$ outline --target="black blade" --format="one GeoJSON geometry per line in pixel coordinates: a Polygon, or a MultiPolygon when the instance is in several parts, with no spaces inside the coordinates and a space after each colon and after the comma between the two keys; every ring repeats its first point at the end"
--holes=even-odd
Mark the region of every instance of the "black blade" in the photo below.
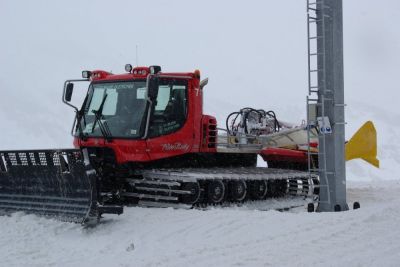
{"type": "Polygon", "coordinates": [[[96,179],[90,176],[90,171],[85,164],[82,152],[79,150],[70,149],[66,150],[37,150],[15,151],[0,151],[0,211],[7,213],[17,211],[23,211],[36,214],[55,217],[62,220],[83,223],[92,216],[97,216],[96,211],[96,198],[95,187],[96,179]]]}

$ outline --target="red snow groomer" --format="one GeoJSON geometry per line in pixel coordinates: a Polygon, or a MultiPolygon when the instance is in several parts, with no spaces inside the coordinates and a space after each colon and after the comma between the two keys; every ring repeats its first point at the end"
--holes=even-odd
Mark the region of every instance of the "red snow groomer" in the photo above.
{"type": "Polygon", "coordinates": [[[63,102],[75,109],[76,117],[72,131],[76,149],[69,150],[21,151],[0,151],[0,209],[6,211],[22,210],[59,217],[74,221],[87,221],[104,213],[122,213],[122,205],[131,204],[150,206],[173,206],[188,207],[227,203],[242,203],[249,200],[263,200],[269,198],[286,198],[293,195],[318,197],[318,177],[307,172],[309,165],[318,165],[316,156],[308,156],[308,151],[317,149],[316,129],[310,129],[305,125],[295,126],[279,121],[274,112],[260,109],[244,108],[229,115],[226,120],[224,129],[218,128],[216,118],[203,113],[203,91],[209,79],[201,80],[199,71],[180,73],[164,73],[159,66],[133,68],[129,64],[125,67],[127,74],[114,74],[99,70],[82,72],[83,79],[67,80],[64,85],[63,102]],[[87,94],[80,109],[70,103],[74,84],[81,81],[90,82],[87,94]],[[268,167],[257,167],[257,156],[261,156],[267,163],[268,167]]]}

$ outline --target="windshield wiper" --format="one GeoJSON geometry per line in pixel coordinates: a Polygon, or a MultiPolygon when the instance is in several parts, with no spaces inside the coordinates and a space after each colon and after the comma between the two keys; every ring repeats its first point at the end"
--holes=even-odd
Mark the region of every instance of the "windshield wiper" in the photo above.
{"type": "Polygon", "coordinates": [[[101,119],[103,118],[102,112],[103,110],[104,104],[108,95],[109,94],[105,94],[100,105],[98,110],[92,110],[93,114],[94,112],[95,118],[91,131],[93,133],[95,128],[96,122],[97,124],[98,122],[100,131],[105,139],[110,142],[111,140],[112,142],[112,135],[109,129],[108,125],[106,121],[103,122],[101,119]]]}
{"type": "Polygon", "coordinates": [[[86,127],[86,121],[84,115],[84,114],[81,109],[81,111],[78,111],[76,117],[76,121],[77,125],[76,126],[76,130],[78,130],[78,134],[80,139],[81,139],[86,142],[88,134],[86,133],[84,133],[81,123],[82,119],[82,117],[86,127]]]}

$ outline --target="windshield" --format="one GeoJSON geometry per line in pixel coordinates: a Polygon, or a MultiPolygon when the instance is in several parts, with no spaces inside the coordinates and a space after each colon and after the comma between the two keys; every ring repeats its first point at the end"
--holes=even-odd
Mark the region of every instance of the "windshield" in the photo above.
{"type": "Polygon", "coordinates": [[[100,128],[104,125],[109,129],[109,132],[112,137],[127,138],[138,138],[142,136],[145,127],[146,107],[146,81],[125,81],[121,82],[94,83],[90,85],[86,102],[84,106],[84,115],[80,122],[83,135],[94,137],[102,137],[103,135],[100,128]],[[97,121],[95,114],[99,115],[97,121]]]}

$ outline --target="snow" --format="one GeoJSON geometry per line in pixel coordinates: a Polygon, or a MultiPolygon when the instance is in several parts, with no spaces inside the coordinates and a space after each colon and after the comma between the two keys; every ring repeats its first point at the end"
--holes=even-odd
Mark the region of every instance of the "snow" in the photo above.
{"type": "Polygon", "coordinates": [[[298,210],[291,212],[248,210],[236,208],[215,208],[208,210],[175,210],[171,208],[127,208],[122,216],[107,216],[96,228],[83,228],[79,225],[55,221],[35,216],[18,213],[8,217],[2,217],[0,221],[2,232],[0,251],[3,266],[189,266],[377,266],[397,266],[400,258],[399,226],[400,220],[399,200],[400,181],[387,181],[378,183],[352,182],[349,189],[349,203],[356,200],[361,202],[361,209],[338,213],[308,213],[298,210]]]}
{"type": "MultiPolygon", "coordinates": [[[[96,228],[84,228],[77,224],[66,223],[21,213],[0,217],[0,257],[2,266],[291,266],[397,266],[400,259],[399,224],[400,159],[398,99],[400,95],[397,76],[400,71],[400,39],[398,35],[400,20],[400,3],[395,0],[354,0],[344,2],[344,27],[346,126],[347,140],[367,120],[374,121],[378,134],[378,155],[382,168],[377,169],[359,160],[347,162],[348,202],[360,201],[362,209],[339,213],[307,213],[302,209],[284,212],[239,208],[217,208],[206,210],[183,210],[129,207],[122,216],[107,216],[96,228]]],[[[126,63],[145,65],[159,64],[167,71],[188,71],[200,68],[203,77],[209,77],[210,81],[205,90],[205,112],[215,115],[221,123],[227,114],[244,106],[271,109],[284,121],[299,122],[305,118],[305,99],[307,84],[305,1],[205,1],[191,3],[183,0],[171,1],[91,1],[23,1],[1,0],[0,5],[0,150],[40,148],[72,147],[72,139],[69,134],[74,114],[72,110],[61,103],[61,88],[67,78],[79,78],[81,70],[103,69],[121,73],[126,63]],[[139,59],[135,58],[135,46],[138,45],[139,59]]],[[[74,91],[73,102],[80,103],[86,85],[80,85],[74,91]]]]}

